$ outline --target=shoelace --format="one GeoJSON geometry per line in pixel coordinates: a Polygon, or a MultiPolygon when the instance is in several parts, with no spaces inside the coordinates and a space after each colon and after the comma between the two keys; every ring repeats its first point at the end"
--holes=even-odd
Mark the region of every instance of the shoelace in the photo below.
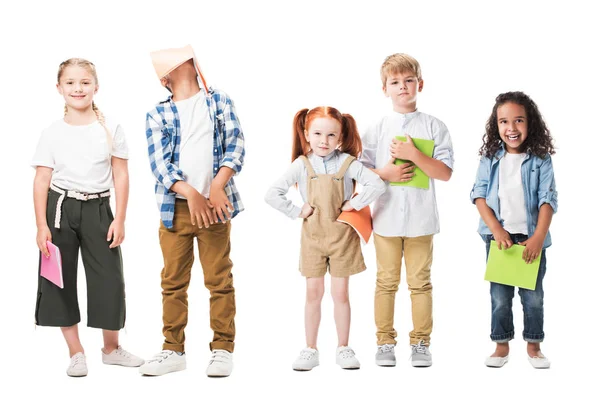
{"type": "Polygon", "coordinates": [[[173,351],[169,350],[164,350],[159,353],[155,355],[152,359],[148,361],[148,363],[157,362],[161,362],[168,358],[172,353],[173,355],[173,351]]]}
{"type": "Polygon", "coordinates": [[[229,356],[228,352],[224,351],[215,350],[212,352],[212,356],[210,362],[211,363],[217,362],[221,362],[223,363],[228,361],[229,360],[229,356]]]}
{"type": "Polygon", "coordinates": [[[71,359],[71,363],[70,367],[75,367],[76,365],[84,363],[85,360],[85,356],[83,355],[76,355],[71,359]]]}
{"type": "Polygon", "coordinates": [[[120,346],[116,349],[115,353],[123,357],[130,359],[132,358],[132,354],[125,350],[121,347],[120,346]]]}
{"type": "Polygon", "coordinates": [[[424,344],[424,343],[422,340],[418,342],[418,344],[412,346],[413,352],[415,353],[426,354],[427,348],[424,344]]]}
{"type": "Polygon", "coordinates": [[[310,360],[313,356],[316,353],[308,350],[302,350],[300,354],[299,358],[306,360],[310,360]]]}
{"type": "Polygon", "coordinates": [[[340,351],[339,356],[340,354],[340,357],[345,359],[347,358],[351,358],[355,357],[355,355],[354,351],[350,348],[345,348],[344,350],[340,351]]]}
{"type": "Polygon", "coordinates": [[[380,346],[377,352],[381,354],[391,352],[389,353],[394,353],[394,346],[389,344],[385,344],[381,346],[380,346]]]}

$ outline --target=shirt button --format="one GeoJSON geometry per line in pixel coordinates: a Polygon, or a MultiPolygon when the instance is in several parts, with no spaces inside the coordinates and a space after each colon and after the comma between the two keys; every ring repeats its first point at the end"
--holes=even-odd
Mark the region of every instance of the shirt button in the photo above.
{"type": "Polygon", "coordinates": [[[215,154],[217,151],[216,147],[214,150],[215,154]]]}

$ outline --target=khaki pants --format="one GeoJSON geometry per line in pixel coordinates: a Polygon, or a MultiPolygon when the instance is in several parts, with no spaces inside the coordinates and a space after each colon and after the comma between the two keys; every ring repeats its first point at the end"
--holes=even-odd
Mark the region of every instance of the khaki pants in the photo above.
{"type": "Polygon", "coordinates": [[[413,329],[410,333],[410,344],[416,344],[423,339],[425,345],[429,345],[433,325],[432,316],[432,286],[430,280],[433,246],[433,235],[429,235],[411,238],[405,237],[384,237],[374,234],[377,262],[377,276],[375,298],[375,321],[377,329],[377,339],[378,345],[389,344],[396,344],[397,333],[394,327],[394,317],[395,297],[400,281],[400,274],[403,255],[405,260],[407,283],[411,294],[413,329]]]}
{"type": "Polygon", "coordinates": [[[177,199],[175,207],[174,224],[173,229],[168,229],[161,223],[159,237],[164,259],[164,267],[161,273],[163,304],[163,332],[165,339],[162,349],[183,352],[185,339],[184,331],[188,318],[187,290],[190,282],[191,271],[194,260],[193,247],[194,238],[198,241],[199,256],[204,274],[204,284],[210,292],[210,325],[214,333],[213,340],[210,344],[210,349],[222,349],[232,352],[234,348],[235,328],[234,322],[235,306],[233,279],[231,271],[233,264],[229,257],[231,222],[214,224],[207,228],[199,228],[191,223],[187,201],[177,199]]]}

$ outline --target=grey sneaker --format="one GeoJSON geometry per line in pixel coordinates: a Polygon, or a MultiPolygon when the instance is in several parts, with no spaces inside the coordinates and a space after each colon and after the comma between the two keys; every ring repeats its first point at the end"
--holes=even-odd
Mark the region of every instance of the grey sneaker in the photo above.
{"type": "Polygon", "coordinates": [[[392,366],[392,367],[396,365],[395,349],[395,345],[391,344],[386,344],[379,346],[375,358],[377,366],[392,366]]]}
{"type": "Polygon", "coordinates": [[[427,345],[426,347],[422,339],[417,345],[411,345],[412,351],[411,359],[413,367],[430,367],[432,364],[432,356],[427,345]]]}

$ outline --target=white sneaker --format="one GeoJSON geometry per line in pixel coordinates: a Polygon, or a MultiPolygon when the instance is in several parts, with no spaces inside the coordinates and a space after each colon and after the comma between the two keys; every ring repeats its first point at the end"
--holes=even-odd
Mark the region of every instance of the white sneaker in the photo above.
{"type": "Polygon", "coordinates": [[[186,367],[186,358],[185,354],[179,355],[177,352],[169,350],[163,350],[152,358],[139,367],[139,371],[141,374],[146,375],[158,376],[173,372],[184,370],[186,367]]]}
{"type": "Polygon", "coordinates": [[[360,369],[360,363],[355,354],[353,350],[348,346],[341,346],[337,348],[336,355],[336,363],[343,369],[360,369]]]}
{"type": "Polygon", "coordinates": [[[546,369],[550,368],[551,363],[549,359],[544,356],[541,352],[538,352],[539,356],[531,357],[528,356],[528,359],[531,365],[536,369],[546,369]]]}
{"type": "Polygon", "coordinates": [[[70,360],[70,364],[67,370],[67,375],[73,377],[80,377],[87,376],[88,372],[85,355],[81,351],[72,356],[70,360]]]}
{"type": "Polygon", "coordinates": [[[310,371],[315,367],[319,365],[319,355],[318,350],[310,348],[304,348],[301,352],[297,359],[294,362],[292,366],[293,369],[299,371],[310,371]]]}
{"type": "Polygon", "coordinates": [[[119,346],[107,355],[103,350],[102,352],[102,363],[110,365],[117,365],[129,367],[138,367],[145,363],[143,359],[132,354],[127,351],[120,346],[119,346]]]}
{"type": "Polygon", "coordinates": [[[212,356],[206,371],[207,376],[212,377],[226,377],[230,375],[232,371],[233,367],[232,354],[228,351],[220,349],[212,350],[212,356]]]}

